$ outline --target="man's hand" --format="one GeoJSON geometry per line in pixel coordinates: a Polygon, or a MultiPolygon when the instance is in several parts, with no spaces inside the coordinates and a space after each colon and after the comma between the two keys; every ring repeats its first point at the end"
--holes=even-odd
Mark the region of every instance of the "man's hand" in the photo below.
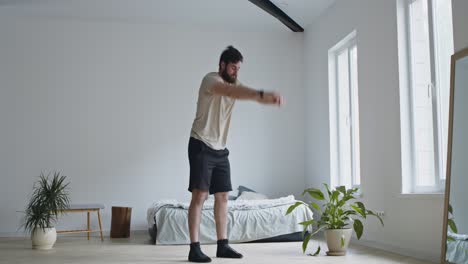
{"type": "Polygon", "coordinates": [[[267,104],[272,104],[276,105],[281,106],[283,102],[283,98],[278,93],[272,92],[264,92],[262,97],[259,96],[257,101],[260,103],[267,104]]]}

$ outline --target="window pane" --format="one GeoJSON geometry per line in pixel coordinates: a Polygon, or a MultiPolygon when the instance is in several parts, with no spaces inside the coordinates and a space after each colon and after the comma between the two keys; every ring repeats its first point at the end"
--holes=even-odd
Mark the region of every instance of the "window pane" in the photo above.
{"type": "Polygon", "coordinates": [[[447,155],[447,150],[448,116],[448,112],[450,92],[450,58],[454,51],[453,42],[453,30],[452,19],[451,0],[433,0],[434,16],[434,39],[436,67],[436,85],[438,100],[438,110],[439,114],[438,119],[439,128],[440,164],[440,179],[445,179],[445,171],[447,155]]]}
{"type": "Polygon", "coordinates": [[[430,90],[431,78],[430,43],[428,11],[427,0],[415,0],[409,6],[410,42],[411,64],[412,78],[411,82],[412,92],[411,108],[412,112],[413,150],[415,181],[416,186],[435,186],[434,148],[432,95],[430,90]]]}
{"type": "Polygon", "coordinates": [[[358,82],[357,47],[355,44],[350,50],[350,63],[351,85],[351,95],[352,113],[352,142],[353,156],[352,154],[353,162],[353,185],[360,185],[360,154],[359,121],[359,113],[358,90],[358,82]]]}
{"type": "Polygon", "coordinates": [[[337,71],[338,103],[339,123],[338,121],[339,149],[340,168],[339,173],[341,182],[340,185],[351,186],[351,152],[350,109],[349,79],[348,50],[346,49],[337,55],[337,71]]]}
{"type": "Polygon", "coordinates": [[[359,106],[353,102],[357,100],[357,63],[356,32],[354,31],[329,50],[329,80],[330,90],[329,94],[330,104],[330,132],[331,184],[335,186],[342,185],[350,188],[359,184],[360,180],[355,176],[359,174],[359,122],[357,110],[359,106]]]}

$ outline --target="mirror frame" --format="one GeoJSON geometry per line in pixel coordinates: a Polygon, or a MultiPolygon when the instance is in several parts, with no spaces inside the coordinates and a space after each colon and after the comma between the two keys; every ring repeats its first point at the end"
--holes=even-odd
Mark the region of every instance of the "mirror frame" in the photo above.
{"type": "Polygon", "coordinates": [[[468,57],[468,47],[467,47],[455,53],[451,57],[451,65],[450,88],[449,118],[447,156],[446,173],[445,194],[444,209],[442,237],[440,263],[448,263],[445,258],[446,254],[447,239],[448,209],[450,193],[451,166],[452,161],[451,156],[452,156],[453,122],[454,101],[455,77],[455,66],[457,61],[463,58],[468,57]]]}

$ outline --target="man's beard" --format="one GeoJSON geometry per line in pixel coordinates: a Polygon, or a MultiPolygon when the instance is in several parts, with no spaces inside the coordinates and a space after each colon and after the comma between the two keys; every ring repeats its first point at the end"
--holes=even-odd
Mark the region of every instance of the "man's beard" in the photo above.
{"type": "Polygon", "coordinates": [[[236,82],[237,78],[236,76],[231,76],[228,74],[226,69],[221,72],[221,76],[223,79],[225,81],[232,84],[236,82]]]}

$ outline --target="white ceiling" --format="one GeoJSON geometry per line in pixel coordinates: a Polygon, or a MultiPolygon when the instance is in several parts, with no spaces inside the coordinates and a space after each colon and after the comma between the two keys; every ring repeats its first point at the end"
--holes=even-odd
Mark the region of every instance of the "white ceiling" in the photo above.
{"type": "MultiPolygon", "coordinates": [[[[289,29],[276,19],[247,0],[0,0],[0,16],[24,16],[82,19],[86,20],[117,21],[186,25],[227,28],[231,30],[258,30],[289,31],[289,29]]],[[[270,0],[304,28],[311,23],[328,7],[336,0],[270,0]]]]}

